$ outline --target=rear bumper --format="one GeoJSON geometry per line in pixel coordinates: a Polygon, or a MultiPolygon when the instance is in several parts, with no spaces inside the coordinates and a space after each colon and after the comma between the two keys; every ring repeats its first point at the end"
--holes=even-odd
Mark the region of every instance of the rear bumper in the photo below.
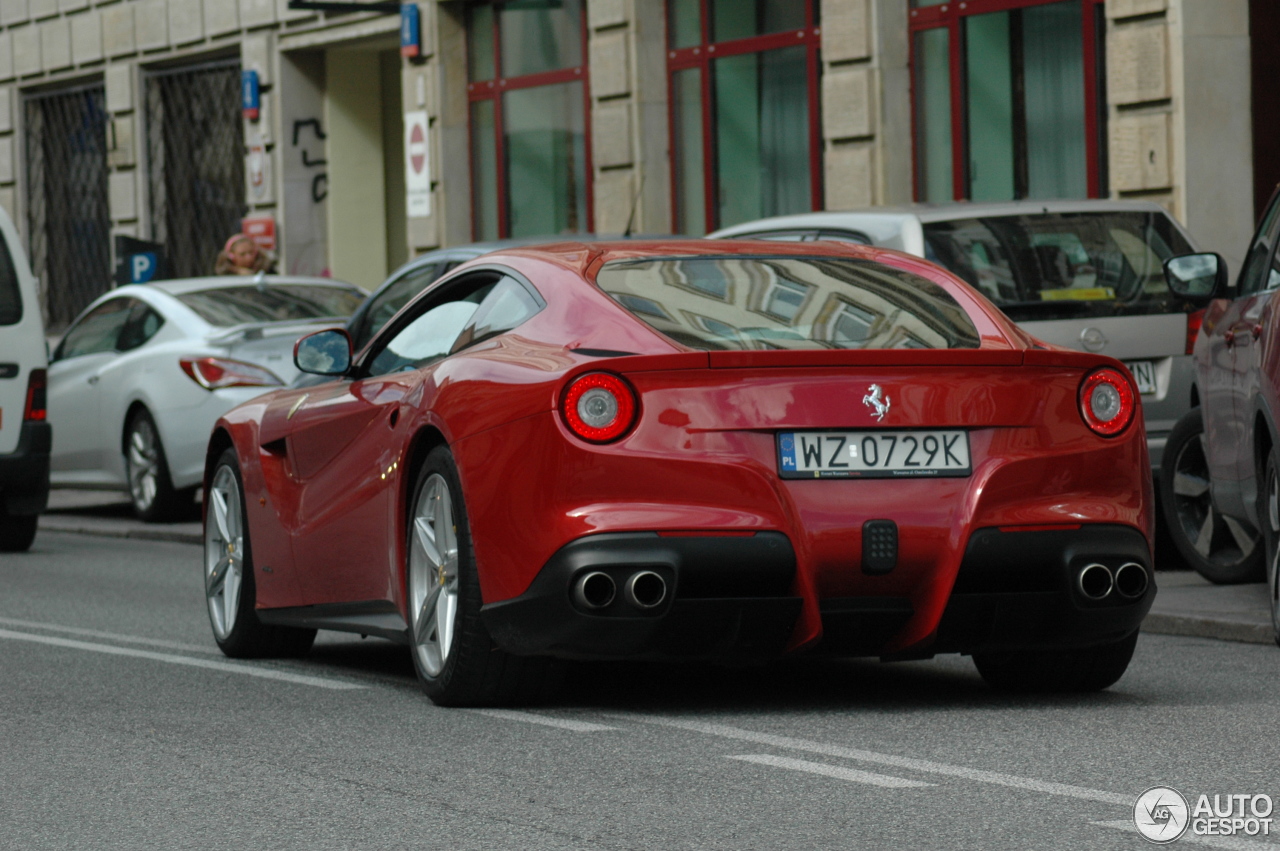
{"type": "Polygon", "coordinates": [[[1050,649],[1088,646],[1116,641],[1135,631],[1153,604],[1156,591],[1151,556],[1144,537],[1136,529],[1111,525],[1087,525],[1075,530],[1001,532],[998,528],[977,530],[972,536],[931,650],[935,652],[977,653],[1006,650],[1050,649]],[[1146,576],[1142,593],[1124,595],[1114,588],[1099,600],[1084,595],[1079,579],[1080,571],[1090,564],[1101,564],[1113,573],[1124,564],[1138,564],[1146,576]]]}
{"type": "Polygon", "coordinates": [[[47,505],[50,476],[50,457],[52,429],[48,422],[29,422],[23,422],[17,446],[12,453],[0,455],[0,506],[10,515],[17,516],[39,514],[47,505]]]}
{"type": "MultiPolygon", "coordinates": [[[[650,658],[765,658],[782,654],[790,644],[804,599],[796,595],[796,555],[787,537],[775,531],[728,537],[699,535],[664,537],[652,532],[594,535],[570,542],[549,560],[524,595],[482,607],[485,626],[502,649],[518,654],[587,659],[650,658]],[[629,579],[644,570],[661,575],[668,590],[662,602],[647,611],[639,608],[622,593],[629,579]],[[609,602],[592,607],[574,595],[575,583],[591,573],[607,574],[617,592],[609,602]]],[[[893,656],[926,656],[941,652],[975,653],[999,650],[1082,647],[1118,640],[1137,629],[1156,595],[1145,536],[1135,529],[1116,525],[1086,525],[1076,529],[1005,532],[995,528],[976,530],[971,537],[952,593],[931,640],[893,656]],[[1097,563],[1114,572],[1124,564],[1141,567],[1142,592],[1124,595],[1114,590],[1095,600],[1085,595],[1078,580],[1081,569],[1097,563]]],[[[907,598],[864,596],[819,600],[824,632],[817,651],[852,656],[881,656],[915,613],[907,598]]],[[[1137,577],[1130,566],[1126,578],[1137,577]]]]}
{"type": "Polygon", "coordinates": [[[800,613],[802,599],[790,595],[795,573],[795,556],[789,540],[778,532],[763,532],[741,537],[702,536],[662,537],[653,532],[594,535],[571,542],[551,557],[524,595],[482,607],[483,623],[497,643],[509,652],[588,659],[633,658],[728,658],[778,655],[785,649],[800,613]],[[610,576],[618,590],[612,602],[592,611],[572,599],[571,588],[577,579],[595,571],[610,576]],[[622,591],[628,579],[643,570],[661,575],[668,589],[662,602],[645,612],[630,603],[622,591]]]}

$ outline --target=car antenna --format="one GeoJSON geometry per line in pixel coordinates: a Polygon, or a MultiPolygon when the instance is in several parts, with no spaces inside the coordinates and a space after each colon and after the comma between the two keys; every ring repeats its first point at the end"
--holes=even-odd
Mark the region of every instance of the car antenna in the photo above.
{"type": "Polygon", "coordinates": [[[624,239],[630,238],[632,233],[635,215],[641,193],[643,189],[645,176],[642,172],[639,186],[634,194],[627,224],[622,236],[624,239]]]}

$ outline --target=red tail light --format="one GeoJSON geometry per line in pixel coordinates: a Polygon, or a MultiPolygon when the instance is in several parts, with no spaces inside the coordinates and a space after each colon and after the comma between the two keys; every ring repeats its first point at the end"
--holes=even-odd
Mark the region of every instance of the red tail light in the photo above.
{"type": "Polygon", "coordinates": [[[1079,404],[1082,417],[1087,425],[1096,433],[1103,436],[1114,436],[1124,431],[1133,419],[1136,410],[1137,396],[1128,378],[1114,369],[1104,368],[1095,371],[1087,376],[1082,383],[1079,392],[1079,404]]]}
{"type": "Polygon", "coordinates": [[[1185,354],[1189,355],[1193,354],[1195,342],[1202,324],[1205,313],[1205,309],[1201,309],[1187,314],[1186,331],[1185,354]]]}
{"type": "Polygon", "coordinates": [[[608,373],[590,373],[580,377],[570,384],[562,399],[561,412],[565,423],[574,434],[588,442],[605,443],[618,439],[628,431],[635,421],[638,405],[636,395],[629,385],[619,377],[608,373]]]}
{"type": "Polygon", "coordinates": [[[46,404],[47,373],[45,369],[33,369],[29,375],[28,389],[23,419],[27,421],[45,421],[47,417],[46,404]]]}
{"type": "Polygon", "coordinates": [[[256,365],[229,359],[214,357],[180,358],[180,365],[184,372],[198,384],[209,391],[226,387],[282,386],[283,382],[270,371],[256,365]]]}

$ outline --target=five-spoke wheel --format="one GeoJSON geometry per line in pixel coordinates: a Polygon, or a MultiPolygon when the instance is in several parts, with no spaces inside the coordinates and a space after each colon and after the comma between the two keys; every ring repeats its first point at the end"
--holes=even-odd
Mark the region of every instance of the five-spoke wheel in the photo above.
{"type": "Polygon", "coordinates": [[[412,515],[409,557],[409,601],[412,620],[413,650],[419,666],[429,676],[438,677],[444,669],[453,647],[455,622],[458,608],[458,536],[453,501],[448,484],[440,473],[431,473],[420,490],[412,515]]]}
{"type": "Polygon", "coordinates": [[[241,489],[233,467],[228,464],[219,464],[210,483],[205,530],[205,587],[211,623],[217,639],[224,640],[230,635],[236,624],[244,566],[244,536],[242,522],[241,489]]]}
{"type": "Polygon", "coordinates": [[[213,470],[205,500],[204,545],[203,573],[207,606],[215,640],[225,655],[237,657],[298,656],[307,652],[315,639],[316,629],[263,625],[255,611],[256,588],[253,573],[253,559],[244,500],[244,487],[235,451],[227,448],[220,456],[213,470]]]}
{"type": "Polygon", "coordinates": [[[422,689],[435,703],[445,705],[476,705],[531,701],[555,689],[561,669],[553,660],[510,655],[494,644],[481,619],[482,598],[459,473],[447,446],[433,448],[419,469],[406,514],[407,528],[405,575],[409,638],[414,663],[422,689]]]}
{"type": "Polygon", "coordinates": [[[1221,514],[1212,503],[1204,426],[1200,408],[1193,408],[1178,422],[1170,433],[1162,458],[1160,484],[1161,503],[1169,533],[1179,553],[1188,565],[1212,582],[1225,584],[1259,581],[1262,575],[1264,556],[1259,534],[1240,520],[1221,514]]]}

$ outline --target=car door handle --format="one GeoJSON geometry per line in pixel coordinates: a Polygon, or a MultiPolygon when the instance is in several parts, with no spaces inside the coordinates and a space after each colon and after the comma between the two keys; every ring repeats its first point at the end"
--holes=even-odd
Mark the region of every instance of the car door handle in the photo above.
{"type": "Polygon", "coordinates": [[[87,378],[87,383],[91,385],[95,385],[100,381],[100,377],[96,375],[87,378]]]}

